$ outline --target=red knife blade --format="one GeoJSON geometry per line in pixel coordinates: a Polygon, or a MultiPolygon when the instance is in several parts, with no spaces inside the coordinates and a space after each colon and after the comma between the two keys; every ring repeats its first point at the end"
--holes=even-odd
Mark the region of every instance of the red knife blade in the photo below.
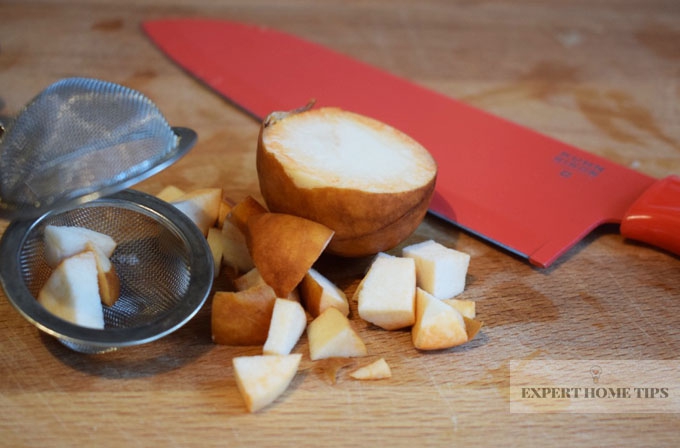
{"type": "Polygon", "coordinates": [[[660,181],[485,112],[322,46],[270,28],[212,19],[169,19],[144,22],[143,29],[156,45],[180,66],[229,100],[260,120],[273,111],[295,109],[315,98],[317,106],[336,106],[379,119],[408,134],[428,148],[439,165],[439,176],[430,211],[468,231],[527,259],[536,266],[547,267],[593,229],[604,223],[620,223],[623,235],[651,243],[680,255],[680,177],[671,176],[660,181]]]}

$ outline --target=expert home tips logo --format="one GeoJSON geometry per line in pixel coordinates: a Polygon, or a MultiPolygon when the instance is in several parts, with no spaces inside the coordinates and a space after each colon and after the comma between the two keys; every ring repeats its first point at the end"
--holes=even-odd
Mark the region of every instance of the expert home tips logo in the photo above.
{"type": "Polygon", "coordinates": [[[514,413],[671,413],[680,412],[680,361],[600,361],[596,362],[580,360],[559,361],[549,360],[511,360],[510,373],[510,410],[514,413]]]}

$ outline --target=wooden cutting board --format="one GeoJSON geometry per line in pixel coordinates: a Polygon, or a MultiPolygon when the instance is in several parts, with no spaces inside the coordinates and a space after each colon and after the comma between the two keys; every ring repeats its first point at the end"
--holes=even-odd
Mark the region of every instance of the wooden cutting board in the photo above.
{"type": "MultiPolygon", "coordinates": [[[[676,360],[680,349],[680,259],[622,239],[613,228],[598,229],[549,270],[540,270],[429,215],[404,245],[431,238],[472,255],[464,298],[476,301],[482,332],[468,345],[440,352],[422,353],[412,348],[409,331],[386,332],[352,318],[371,355],[357,364],[383,356],[392,367],[393,378],[374,382],[351,381],[348,366],[333,374],[332,362],[310,362],[305,335],[294,350],[303,354],[301,370],[286,393],[270,407],[255,415],[248,414],[238,393],[230,364],[234,356],[260,353],[260,347],[219,347],[210,341],[210,301],[186,327],[154,343],[97,356],[76,354],[34,328],[0,296],[0,446],[372,446],[534,445],[551,446],[671,446],[677,443],[678,414],[624,414],[510,413],[510,365],[513,360],[676,360]]],[[[178,69],[147,41],[138,25],[143,20],[175,16],[209,16],[273,26],[321,43],[579,147],[657,177],[680,172],[680,83],[680,9],[674,1],[564,2],[497,2],[379,1],[330,4],[309,1],[251,2],[201,0],[189,3],[153,1],[48,2],[3,2],[0,40],[0,116],[11,116],[46,85],[65,76],[92,76],[127,85],[151,97],[173,125],[189,126],[199,133],[199,143],[186,158],[135,188],[154,194],[170,184],[186,189],[220,185],[235,201],[249,194],[259,197],[254,160],[259,124],[178,69]]],[[[317,266],[351,296],[369,261],[323,257],[317,266]]],[[[214,287],[227,287],[223,277],[214,287]]]]}

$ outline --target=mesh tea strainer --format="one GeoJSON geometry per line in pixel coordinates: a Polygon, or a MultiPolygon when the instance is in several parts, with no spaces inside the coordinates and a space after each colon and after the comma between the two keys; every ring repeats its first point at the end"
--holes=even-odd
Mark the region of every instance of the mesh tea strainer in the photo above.
{"type": "Polygon", "coordinates": [[[171,205],[145,193],[125,189],[168,166],[188,151],[196,140],[196,134],[187,128],[171,128],[153,103],[139,92],[105,81],[81,78],[69,78],[51,85],[28,104],[12,123],[7,126],[0,142],[0,218],[13,219],[0,241],[0,280],[10,302],[32,323],[77,352],[96,353],[155,340],[179,328],[198,312],[209,294],[214,270],[211,253],[204,236],[188,217],[171,205]],[[122,295],[114,305],[104,309],[105,327],[102,331],[74,325],[49,313],[35,298],[51,272],[44,259],[43,231],[47,224],[81,226],[112,236],[119,243],[111,258],[120,279],[122,295]]]}
{"type": "Polygon", "coordinates": [[[171,128],[155,105],[140,92],[109,82],[85,78],[67,78],[51,85],[35,97],[12,122],[6,125],[0,141],[0,218],[9,219],[37,216],[43,212],[88,201],[131,186],[169,166],[188,151],[196,140],[196,134],[187,128],[171,128]]]}

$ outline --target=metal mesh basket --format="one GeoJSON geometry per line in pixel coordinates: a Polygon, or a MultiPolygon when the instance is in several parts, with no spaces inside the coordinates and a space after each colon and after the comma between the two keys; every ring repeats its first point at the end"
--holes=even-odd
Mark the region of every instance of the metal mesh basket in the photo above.
{"type": "Polygon", "coordinates": [[[66,211],[49,213],[34,222],[26,221],[11,223],[0,246],[0,255],[3,261],[0,272],[5,290],[10,301],[27,319],[74,350],[89,353],[95,353],[154,340],[174,331],[196,314],[206,299],[211,288],[214,268],[210,251],[204,236],[192,222],[173,206],[141,192],[126,190],[109,197],[100,199],[66,211]],[[121,296],[113,306],[104,308],[105,329],[101,330],[77,326],[54,316],[41,306],[35,298],[52,271],[45,262],[43,232],[47,224],[81,226],[112,236],[118,244],[111,258],[121,282],[121,296]]]}
{"type": "Polygon", "coordinates": [[[151,341],[172,332],[191,318],[202,306],[211,288],[214,269],[211,252],[201,231],[178,209],[149,195],[124,189],[160,171],[184,155],[196,142],[196,134],[188,128],[171,128],[155,105],[141,93],[113,83],[89,78],[67,78],[53,84],[38,94],[0,134],[0,218],[15,220],[5,231],[0,244],[0,278],[8,299],[29,321],[76,351],[94,353],[151,341]],[[61,319],[47,311],[35,298],[52,272],[45,262],[44,227],[49,224],[85,227],[111,236],[119,243],[111,259],[121,282],[121,296],[113,306],[104,308],[105,329],[96,329],[81,327],[61,319]]]}
{"type": "Polygon", "coordinates": [[[196,137],[193,131],[183,128],[171,128],[153,102],[139,92],[117,84],[90,78],[66,78],[49,86],[28,103],[15,119],[6,125],[0,139],[0,217],[7,219],[34,217],[52,209],[82,203],[126,188],[163,169],[183,155],[193,144],[196,137]]]}

